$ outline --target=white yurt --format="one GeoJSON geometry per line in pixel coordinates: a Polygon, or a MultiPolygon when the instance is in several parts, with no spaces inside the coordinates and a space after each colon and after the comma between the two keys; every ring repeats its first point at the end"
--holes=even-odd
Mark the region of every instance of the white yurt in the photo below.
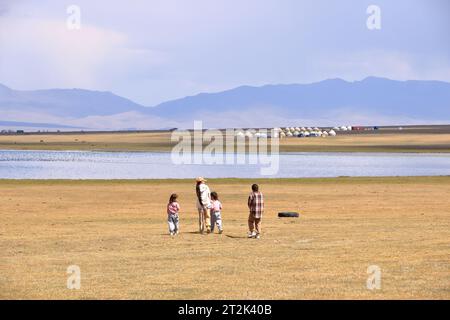
{"type": "Polygon", "coordinates": [[[245,133],[245,137],[252,138],[253,137],[253,133],[250,131],[248,131],[245,133]]]}
{"type": "Polygon", "coordinates": [[[290,131],[285,135],[288,137],[292,137],[293,135],[290,131]]]}
{"type": "Polygon", "coordinates": [[[336,132],[334,130],[330,130],[328,134],[330,135],[328,136],[336,136],[336,132]]]}
{"type": "Polygon", "coordinates": [[[237,133],[235,135],[238,137],[242,137],[246,135],[241,131],[237,131],[239,132],[235,132],[237,133]]]}

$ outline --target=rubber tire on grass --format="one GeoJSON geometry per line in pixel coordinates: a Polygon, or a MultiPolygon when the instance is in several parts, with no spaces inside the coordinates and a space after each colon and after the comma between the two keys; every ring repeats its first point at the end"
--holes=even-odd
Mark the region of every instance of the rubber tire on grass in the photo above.
{"type": "Polygon", "coordinates": [[[278,217],[282,218],[286,217],[291,218],[298,218],[300,216],[299,213],[295,212],[279,212],[278,215],[278,217]]]}

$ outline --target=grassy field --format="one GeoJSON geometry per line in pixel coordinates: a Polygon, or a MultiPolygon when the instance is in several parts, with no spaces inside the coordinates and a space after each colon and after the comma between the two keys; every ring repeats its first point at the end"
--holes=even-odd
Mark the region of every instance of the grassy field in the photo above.
{"type": "Polygon", "coordinates": [[[450,299],[450,177],[422,177],[418,178],[359,178],[258,180],[266,197],[266,211],[263,222],[263,236],[260,240],[246,238],[247,218],[246,199],[252,180],[210,180],[209,186],[218,192],[224,205],[224,234],[199,235],[197,229],[193,181],[181,180],[104,181],[26,181],[0,180],[0,298],[5,299],[113,299],[211,299],[327,299],[334,298],[379,299],[386,298],[415,299],[419,298],[450,299]],[[171,192],[179,193],[181,206],[181,234],[174,238],[168,237],[165,206],[171,192]],[[366,290],[367,267],[377,264],[382,270],[381,290],[366,290]],[[68,290],[66,286],[68,265],[78,265],[81,269],[81,290],[68,290]],[[278,219],[277,211],[296,210],[302,212],[299,219],[278,219]]]}
{"type": "MultiPolygon", "coordinates": [[[[285,152],[450,152],[450,133],[427,133],[409,132],[385,133],[381,131],[368,134],[341,134],[336,137],[318,138],[289,138],[281,140],[280,151],[285,152]]],[[[113,151],[170,151],[174,145],[170,140],[170,132],[158,132],[156,133],[100,133],[52,134],[8,135],[0,135],[0,149],[27,150],[90,150],[113,151]]]]}

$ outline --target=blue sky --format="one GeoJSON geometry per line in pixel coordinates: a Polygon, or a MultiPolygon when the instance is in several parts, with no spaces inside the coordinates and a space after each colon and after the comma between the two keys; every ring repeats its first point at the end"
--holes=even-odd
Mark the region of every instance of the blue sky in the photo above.
{"type": "Polygon", "coordinates": [[[210,0],[112,1],[0,0],[0,82],[16,89],[66,88],[71,87],[110,91],[148,106],[167,100],[204,92],[220,91],[242,85],[258,85],[282,83],[306,83],[339,77],[348,80],[359,80],[370,75],[399,79],[428,79],[450,81],[450,2],[445,0],[372,1],[358,0],[331,1],[267,0],[210,0]],[[370,30],[366,27],[367,7],[373,3],[381,8],[381,30],[370,30]],[[66,26],[67,14],[66,10],[69,5],[77,5],[81,10],[81,30],[69,30],[66,26]]]}

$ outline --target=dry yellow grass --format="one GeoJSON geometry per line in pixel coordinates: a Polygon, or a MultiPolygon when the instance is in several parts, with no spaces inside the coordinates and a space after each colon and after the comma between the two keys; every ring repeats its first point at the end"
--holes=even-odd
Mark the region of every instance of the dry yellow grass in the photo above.
{"type": "Polygon", "coordinates": [[[210,187],[218,191],[225,208],[223,212],[225,234],[200,235],[196,233],[195,198],[192,181],[181,180],[151,181],[0,181],[0,299],[86,299],[90,298],[109,299],[212,299],[304,299],[354,298],[375,299],[387,298],[414,299],[419,298],[450,299],[450,177],[420,178],[360,178],[265,180],[259,181],[266,198],[267,207],[263,222],[263,236],[260,240],[246,239],[246,199],[251,180],[210,180],[210,187]],[[175,191],[180,195],[182,233],[176,238],[169,237],[167,231],[165,205],[170,193],[175,191]],[[367,269],[368,265],[378,265],[382,271],[382,290],[371,291],[366,289],[367,269]],[[66,267],[74,264],[81,268],[81,290],[66,289],[66,267]],[[276,213],[282,210],[300,210],[302,216],[298,219],[278,219],[276,213]]]}
{"type": "Polygon", "coordinates": [[[282,140],[280,150],[290,152],[301,151],[311,151],[315,152],[320,151],[333,151],[338,152],[342,151],[381,152],[450,152],[450,134],[387,134],[382,133],[378,134],[342,135],[341,136],[322,138],[305,138],[307,139],[291,138],[282,140]]]}
{"type": "MultiPolygon", "coordinates": [[[[340,135],[336,137],[318,138],[289,138],[281,140],[280,151],[287,152],[353,152],[357,151],[364,152],[450,152],[450,134],[446,133],[437,134],[433,133],[399,133],[358,134],[354,135],[340,135]]],[[[174,145],[170,140],[170,132],[161,132],[159,133],[106,133],[52,134],[16,135],[0,135],[0,149],[33,150],[92,150],[115,151],[170,151],[174,145]]]]}
{"type": "Polygon", "coordinates": [[[162,132],[160,133],[94,133],[54,134],[11,135],[6,135],[0,136],[0,149],[31,150],[38,150],[42,149],[49,150],[93,150],[116,151],[166,151],[171,150],[172,146],[169,132],[162,132]]]}

